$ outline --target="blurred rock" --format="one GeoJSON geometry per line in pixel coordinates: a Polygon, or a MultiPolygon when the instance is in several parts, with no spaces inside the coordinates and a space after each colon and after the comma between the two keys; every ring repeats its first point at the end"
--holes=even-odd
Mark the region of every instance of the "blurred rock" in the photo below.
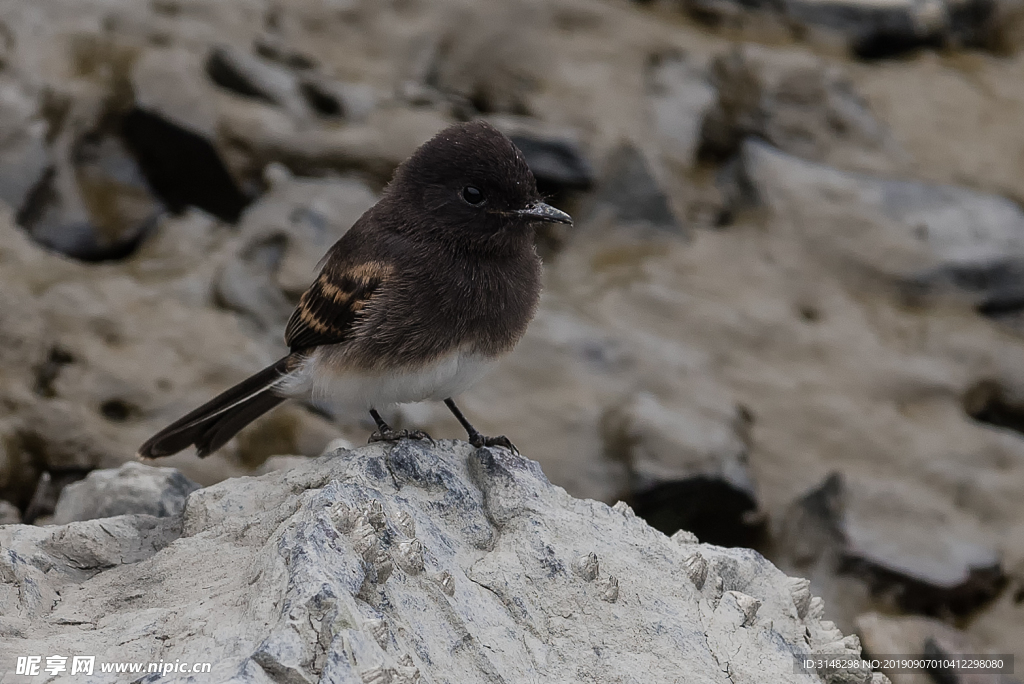
{"type": "Polygon", "coordinates": [[[180,515],[185,508],[185,501],[189,494],[199,488],[199,484],[192,482],[175,469],[153,467],[133,462],[128,462],[116,469],[94,470],[85,479],[66,486],[61,493],[54,510],[53,524],[60,524],[130,514],[138,514],[163,517],[180,515]]]}
{"type": "Polygon", "coordinates": [[[550,52],[542,27],[544,20],[541,8],[524,2],[510,2],[494,11],[481,12],[477,7],[451,16],[433,46],[429,49],[430,65],[424,75],[424,84],[456,99],[456,105],[464,103],[474,111],[483,114],[503,113],[523,115],[536,115],[530,103],[531,95],[542,86],[550,52]]]}
{"type": "Polygon", "coordinates": [[[595,181],[593,168],[576,141],[565,138],[557,138],[523,132],[511,134],[511,139],[522,152],[530,168],[537,180],[538,188],[543,193],[559,193],[576,190],[589,190],[595,181]]]}
{"type": "MultiPolygon", "coordinates": [[[[43,107],[54,121],[49,125],[41,122],[23,127],[27,134],[37,130],[40,145],[44,144],[43,134],[47,132],[52,144],[43,148],[46,160],[45,170],[35,175],[27,166],[19,169],[32,184],[14,207],[18,223],[38,242],[54,250],[82,260],[98,261],[122,258],[133,251],[152,226],[162,207],[153,197],[136,163],[117,136],[116,117],[98,92],[87,90],[76,98],[48,94],[43,107]],[[59,117],[49,110],[60,110],[59,117]]],[[[13,153],[11,163],[22,164],[25,160],[13,153]]]]}
{"type": "Polygon", "coordinates": [[[718,92],[710,83],[706,66],[680,52],[655,53],[649,60],[645,75],[645,85],[654,126],[659,142],[659,151],[669,163],[684,170],[689,170],[695,167],[702,142],[702,131],[706,118],[718,102],[718,92]]]}
{"type": "Polygon", "coordinates": [[[228,222],[236,222],[249,201],[229,171],[217,147],[218,119],[215,94],[207,84],[200,56],[184,49],[156,49],[147,51],[137,61],[130,77],[136,105],[122,120],[122,134],[153,190],[171,211],[179,213],[189,206],[196,206],[228,222]]]}
{"type": "Polygon", "coordinates": [[[936,501],[926,489],[862,479],[850,484],[838,474],[833,474],[818,487],[794,502],[784,521],[781,543],[795,567],[808,567],[819,559],[834,564],[834,571],[859,577],[876,595],[885,597],[901,609],[932,614],[969,614],[997,595],[1006,582],[997,549],[985,545],[978,533],[981,525],[950,503],[936,501]]]}
{"type": "Polygon", "coordinates": [[[411,109],[396,105],[382,106],[371,111],[363,122],[337,127],[299,127],[292,118],[275,107],[235,97],[235,102],[221,101],[221,133],[226,144],[245,150],[248,165],[261,169],[273,162],[282,163],[298,175],[319,176],[329,173],[361,173],[383,186],[389,181],[395,169],[421,144],[451,123],[442,113],[431,109],[411,109]]]}
{"type": "Polygon", "coordinates": [[[633,145],[623,143],[611,153],[597,188],[589,199],[587,220],[607,221],[642,229],[646,228],[654,231],[687,235],[687,231],[681,226],[674,213],[667,194],[654,174],[645,155],[633,145]]]}
{"type": "MultiPolygon", "coordinates": [[[[853,89],[851,82],[841,69],[829,65],[821,58],[802,50],[771,50],[755,45],[742,45],[715,57],[711,63],[709,80],[717,95],[714,105],[702,108],[700,154],[719,159],[730,158],[748,136],[755,136],[792,155],[858,170],[888,170],[902,161],[902,155],[889,134],[853,89]]],[[[686,83],[699,78],[692,67],[677,64],[668,71],[677,81],[676,89],[683,89],[686,83]]],[[[702,95],[693,97],[703,102],[702,95]]],[[[689,85],[690,89],[704,86],[689,85]]]]}
{"type": "Polygon", "coordinates": [[[1016,54],[1024,45],[1024,3],[1015,0],[994,1],[994,8],[988,18],[986,32],[983,45],[997,54],[1007,56],[1016,54]]]}
{"type": "Polygon", "coordinates": [[[292,115],[300,118],[309,115],[310,111],[302,92],[298,76],[290,70],[230,46],[220,45],[211,50],[205,66],[207,75],[214,83],[239,95],[259,99],[280,106],[292,115]]]}
{"type": "Polygon", "coordinates": [[[21,523],[21,513],[17,507],[6,501],[0,499],[0,525],[18,524],[21,523]]]}
{"type": "Polygon", "coordinates": [[[209,142],[216,138],[218,122],[216,103],[216,91],[207,76],[205,68],[206,55],[182,48],[155,48],[144,51],[136,60],[130,74],[130,82],[135,108],[195,135],[209,142]]]}
{"type": "Polygon", "coordinates": [[[805,238],[835,256],[892,279],[907,299],[952,296],[971,303],[983,311],[1004,312],[1024,306],[1024,212],[1008,199],[958,187],[848,173],[786,155],[768,145],[751,140],[744,143],[742,155],[743,174],[761,202],[792,219],[805,238]],[[850,229],[837,236],[836,224],[841,220],[850,229]]]}
{"type": "MultiPolygon", "coordinates": [[[[184,295],[175,299],[172,288],[159,290],[119,268],[108,270],[74,262],[46,252],[0,216],[0,365],[0,401],[6,408],[0,423],[0,495],[22,507],[27,506],[43,471],[51,474],[54,485],[47,497],[55,502],[61,485],[92,469],[117,466],[132,458],[139,444],[158,429],[271,361],[271,351],[247,336],[233,315],[210,309],[208,297],[196,297],[183,285],[184,295]]],[[[169,462],[195,481],[210,482],[257,467],[235,443],[214,461],[200,462],[186,453],[169,462]]],[[[184,262],[201,274],[203,258],[217,260],[227,235],[220,234],[207,243],[196,244],[200,256],[186,249],[172,257],[141,252],[131,266],[151,278],[149,263],[159,262],[157,273],[174,273],[184,262]]],[[[290,453],[305,453],[300,447],[319,450],[338,434],[335,430],[314,440],[303,437],[313,431],[302,426],[324,421],[305,410],[291,433],[300,443],[288,444],[290,453]]],[[[157,238],[177,227],[173,224],[157,227],[157,238]]]]}
{"type": "Polygon", "coordinates": [[[0,82],[0,200],[6,203],[15,212],[21,211],[31,192],[41,181],[51,165],[51,157],[45,141],[48,128],[47,122],[39,116],[39,106],[36,98],[29,93],[24,85],[9,78],[2,78],[0,82]]]}
{"type": "MultiPolygon", "coordinates": [[[[509,115],[489,115],[486,120],[510,137],[522,152],[537,181],[538,190],[550,203],[573,214],[586,200],[580,194],[593,188],[595,180],[595,171],[583,148],[580,131],[572,127],[553,125],[532,117],[509,115]]],[[[574,227],[561,224],[537,224],[536,231],[538,248],[543,258],[548,259],[561,249],[574,231],[574,227]]]]}
{"type": "Polygon", "coordinates": [[[964,410],[970,417],[980,422],[1024,434],[1024,399],[1021,386],[986,378],[967,388],[963,398],[964,410]]]}
{"type": "MultiPolygon", "coordinates": [[[[954,658],[983,656],[992,652],[968,634],[936,619],[916,616],[897,617],[871,612],[859,616],[856,622],[857,630],[866,653],[873,657],[880,655],[904,655],[910,657],[954,658]]],[[[938,669],[931,672],[912,672],[886,671],[893,684],[927,684],[949,682],[953,684],[1017,684],[1020,679],[1007,675],[955,673],[947,670],[938,669]]]]}
{"type": "MultiPolygon", "coordinates": [[[[487,680],[499,672],[508,680],[527,681],[539,672],[535,656],[543,651],[543,676],[557,682],[582,676],[597,682],[630,679],[638,666],[631,654],[645,653],[644,671],[685,672],[691,682],[806,682],[808,676],[794,673],[794,657],[823,652],[859,655],[859,643],[825,620],[819,598],[814,609],[799,611],[792,581],[754,551],[672,541],[623,508],[572,498],[546,480],[535,463],[501,449],[474,449],[460,442],[431,445],[408,442],[336,451],[313,461],[260,477],[230,480],[191,494],[182,517],[127,515],[48,528],[9,525],[0,531],[0,633],[12,647],[0,655],[0,667],[10,667],[13,654],[69,648],[82,653],[99,652],[110,639],[107,628],[54,630],[51,625],[116,623],[124,658],[138,661],[198,658],[213,665],[212,677],[250,681],[331,679],[337,681],[487,680]],[[147,633],[182,634],[201,616],[218,618],[216,634],[200,630],[185,640],[140,638],[147,633]],[[699,587],[679,571],[693,558],[705,569],[699,587]],[[138,592],[148,577],[161,591],[138,592]],[[582,557],[588,562],[586,573],[569,569],[582,557]]],[[[869,671],[852,670],[843,677],[824,678],[827,684],[875,683],[869,671]]]]}
{"type": "MultiPolygon", "coordinates": [[[[347,443],[341,435],[338,427],[332,419],[297,402],[289,402],[267,414],[259,421],[245,428],[236,439],[239,458],[245,466],[261,472],[267,459],[279,454],[287,454],[307,459],[312,455],[323,452],[328,445],[347,443]]],[[[364,436],[360,433],[360,442],[364,436]]],[[[341,416],[342,419],[351,417],[341,416]]]]}
{"type": "Polygon", "coordinates": [[[293,178],[284,168],[274,166],[268,175],[274,176],[269,192],[248,208],[240,224],[238,251],[224,266],[216,286],[219,300],[223,305],[245,314],[260,328],[280,337],[283,327],[301,294],[315,278],[318,264],[326,252],[376,200],[370,189],[359,180],[338,178],[316,179],[293,178]]]}
{"type": "MultiPolygon", "coordinates": [[[[79,191],[96,234],[95,245],[85,258],[116,258],[133,251],[140,241],[152,230],[163,207],[154,197],[138,165],[119,138],[112,134],[86,137],[79,144],[75,152],[75,168],[79,191]]],[[[79,254],[64,252],[82,258],[79,254]]]]}
{"type": "Polygon", "coordinates": [[[755,546],[763,529],[763,518],[758,517],[756,493],[748,471],[745,421],[730,406],[709,406],[712,393],[702,393],[699,400],[704,405],[668,406],[650,393],[640,392],[605,416],[604,425],[607,452],[629,464],[631,502],[637,513],[657,529],[670,535],[680,529],[692,532],[705,542],[725,546],[755,546]]]}
{"type": "Polygon", "coordinates": [[[249,241],[240,252],[237,258],[225,263],[216,284],[216,297],[219,304],[225,308],[244,314],[262,330],[278,334],[293,310],[295,303],[286,296],[272,280],[272,275],[279,267],[282,261],[287,238],[279,234],[266,236],[249,241]]]}
{"type": "Polygon", "coordinates": [[[82,479],[86,474],[85,470],[67,469],[54,472],[44,471],[35,483],[34,488],[22,515],[22,523],[27,524],[49,524],[61,494],[66,487],[82,479]]]}
{"type": "Polygon", "coordinates": [[[263,32],[254,39],[254,50],[259,56],[279,63],[292,69],[301,70],[313,69],[318,66],[318,61],[313,57],[290,43],[282,35],[272,32],[263,32]]]}
{"type": "Polygon", "coordinates": [[[51,173],[38,185],[19,215],[19,220],[37,242],[64,254],[86,261],[102,261],[122,258],[132,252],[153,227],[162,209],[161,205],[152,195],[135,162],[115,137],[104,136],[97,139],[85,139],[77,147],[74,162],[61,159],[51,173]]]}
{"type": "Polygon", "coordinates": [[[302,75],[300,87],[302,93],[308,104],[318,115],[329,118],[339,118],[351,123],[364,122],[378,103],[380,97],[375,88],[367,84],[343,82],[314,73],[302,75]]]}
{"type": "Polygon", "coordinates": [[[996,21],[998,3],[994,0],[939,0],[927,3],[899,0],[895,2],[858,2],[850,0],[788,0],[778,5],[764,2],[735,2],[731,0],[688,0],[687,6],[701,17],[717,21],[731,20],[744,11],[776,12],[793,25],[813,29],[823,29],[840,36],[855,55],[865,59],[886,58],[921,47],[991,47],[999,28],[996,21]]]}

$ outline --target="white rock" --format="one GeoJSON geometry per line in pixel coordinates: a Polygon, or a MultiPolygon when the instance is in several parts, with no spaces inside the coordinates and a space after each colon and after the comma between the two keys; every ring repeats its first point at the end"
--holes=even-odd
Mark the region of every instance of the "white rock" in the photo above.
{"type": "Polygon", "coordinates": [[[180,515],[184,508],[187,496],[200,487],[173,468],[157,468],[129,461],[119,468],[92,471],[85,479],[69,485],[63,489],[56,505],[53,522],[57,524],[128,514],[145,514],[159,517],[180,515]]]}
{"type": "MultiPolygon", "coordinates": [[[[583,671],[594,682],[634,681],[640,672],[685,673],[686,682],[805,682],[793,669],[793,654],[810,655],[805,621],[794,618],[790,579],[753,551],[700,546],[724,591],[716,610],[696,592],[680,590],[679,571],[687,550],[636,518],[626,517],[595,501],[575,499],[547,482],[536,463],[506,452],[441,441],[437,446],[404,442],[333,453],[288,470],[231,480],[192,493],[182,516],[163,518],[127,515],[48,528],[13,525],[0,530],[0,634],[7,653],[102,653],[116,637],[120,659],[171,662],[179,658],[213,663],[212,680],[242,682],[351,682],[480,681],[499,671],[506,681],[575,681],[583,671]],[[411,543],[393,535],[390,520],[379,534],[369,520],[400,508],[410,517],[439,571],[421,574],[388,571],[389,557],[411,543]],[[602,558],[602,580],[591,585],[571,580],[573,559],[602,558]],[[331,523],[340,509],[362,511],[355,529],[340,536],[331,523]],[[617,577],[630,578],[624,593],[617,577]]],[[[189,677],[171,673],[161,681],[184,682],[189,677]]]]}

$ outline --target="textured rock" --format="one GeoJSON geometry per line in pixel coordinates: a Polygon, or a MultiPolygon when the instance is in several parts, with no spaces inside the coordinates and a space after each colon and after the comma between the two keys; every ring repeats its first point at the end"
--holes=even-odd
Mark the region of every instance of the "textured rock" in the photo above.
{"type": "MultiPolygon", "coordinates": [[[[811,681],[794,673],[794,656],[835,648],[842,635],[822,619],[820,605],[800,619],[786,576],[753,551],[676,543],[632,515],[593,501],[577,500],[547,482],[535,463],[503,451],[441,441],[435,446],[404,442],[333,453],[288,471],[224,482],[190,495],[183,516],[164,518],[127,515],[48,528],[13,526],[0,530],[5,552],[0,558],[0,634],[5,642],[2,660],[19,653],[102,650],[115,631],[119,636],[119,659],[144,661],[183,658],[212,662],[214,677],[236,681],[475,681],[586,678],[596,682],[635,681],[660,671],[662,681],[713,682],[811,681]],[[707,580],[701,589],[681,579],[681,565],[696,547],[707,560],[707,580]],[[216,613],[217,633],[185,629],[216,613]],[[147,581],[160,591],[138,592],[147,581]]],[[[871,673],[855,672],[840,681],[870,683],[871,673]]],[[[855,637],[843,652],[858,653],[855,637]]]]}
{"type": "Polygon", "coordinates": [[[71,522],[129,514],[136,514],[163,517],[181,515],[187,496],[200,487],[173,468],[156,468],[129,461],[117,469],[92,471],[85,479],[64,487],[57,502],[53,518],[53,524],[65,524],[71,522]]]}

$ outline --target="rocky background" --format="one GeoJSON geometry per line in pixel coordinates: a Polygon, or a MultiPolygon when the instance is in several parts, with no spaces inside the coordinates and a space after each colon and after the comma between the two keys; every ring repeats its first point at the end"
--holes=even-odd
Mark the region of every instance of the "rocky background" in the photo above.
{"type": "MultiPolygon", "coordinates": [[[[756,548],[790,574],[807,576],[843,632],[857,632],[869,653],[1024,652],[1024,211],[1024,21],[1014,0],[851,3],[834,0],[649,2],[454,0],[3,0],[0,4],[0,522],[67,522],[81,517],[69,503],[53,516],[62,489],[96,469],[122,465],[150,433],[283,353],[282,326],[323,253],[373,201],[400,160],[449,122],[483,116],[515,137],[551,201],[576,216],[576,226],[538,236],[547,271],[542,309],[516,352],[459,403],[483,433],[505,433],[568,493],[611,503],[621,499],[666,534],[687,529],[707,543],[756,548]]],[[[332,445],[363,443],[371,427],[368,416],[330,416],[294,402],[261,419],[212,459],[183,454],[166,461],[200,484],[292,466],[332,445]]],[[[413,405],[386,416],[399,425],[450,437],[463,434],[443,406],[413,405]]]]}

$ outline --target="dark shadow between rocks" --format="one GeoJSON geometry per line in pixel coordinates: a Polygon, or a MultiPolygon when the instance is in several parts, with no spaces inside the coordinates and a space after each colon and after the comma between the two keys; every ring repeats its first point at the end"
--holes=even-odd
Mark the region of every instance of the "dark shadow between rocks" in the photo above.
{"type": "Polygon", "coordinates": [[[947,615],[965,616],[974,612],[996,597],[1007,584],[1007,578],[998,564],[990,567],[973,567],[964,581],[952,587],[938,586],[901,572],[889,569],[870,559],[850,554],[843,556],[837,569],[839,573],[854,575],[865,581],[875,596],[889,596],[903,611],[940,617],[947,615]]]}
{"type": "Polygon", "coordinates": [[[315,82],[307,81],[300,84],[300,91],[309,106],[316,112],[322,116],[330,118],[343,118],[346,114],[343,104],[338,98],[315,82]]]}
{"type": "Polygon", "coordinates": [[[274,102],[264,91],[256,87],[235,68],[225,50],[218,48],[212,51],[206,65],[206,73],[214,83],[239,95],[270,103],[274,102]]]}
{"type": "Polygon", "coordinates": [[[889,59],[901,57],[914,50],[937,49],[942,48],[943,42],[938,36],[919,38],[903,31],[891,31],[874,33],[867,35],[861,39],[853,42],[851,51],[856,58],[866,61],[889,59]]]}
{"type": "Polygon", "coordinates": [[[121,259],[133,252],[155,225],[164,208],[152,192],[138,163],[119,135],[119,114],[108,112],[97,115],[95,120],[78,122],[69,130],[60,132],[50,154],[51,164],[33,185],[17,208],[16,221],[38,244],[81,261],[96,262],[121,259]]]}
{"type": "Polygon", "coordinates": [[[548,195],[557,195],[572,191],[586,191],[593,187],[595,176],[594,169],[579,147],[571,141],[555,138],[550,138],[521,134],[514,134],[509,137],[520,150],[537,180],[539,192],[548,195]]]}
{"type": "Polygon", "coordinates": [[[249,202],[228,171],[213,145],[201,136],[176,125],[155,114],[135,108],[123,118],[121,130],[125,140],[132,151],[152,189],[172,212],[179,213],[189,206],[195,206],[226,222],[235,223],[249,202]]]}
{"type": "Polygon", "coordinates": [[[103,417],[109,421],[117,423],[126,422],[141,414],[141,410],[132,403],[120,398],[112,398],[101,403],[99,407],[99,411],[103,417]]]}
{"type": "Polygon", "coordinates": [[[35,367],[35,379],[34,392],[40,396],[48,398],[55,397],[57,393],[54,384],[65,366],[74,363],[75,359],[71,353],[58,346],[54,346],[48,351],[47,359],[35,367]]]}
{"type": "Polygon", "coordinates": [[[44,471],[39,477],[29,500],[23,511],[22,522],[26,524],[32,524],[41,517],[52,515],[61,493],[65,487],[86,477],[89,471],[85,470],[69,470],[65,471],[53,472],[44,471]]]}
{"type": "Polygon", "coordinates": [[[1024,435],[1024,401],[1016,398],[1001,384],[994,380],[983,380],[968,389],[963,398],[964,411],[974,420],[994,426],[1009,429],[1024,435]]]}
{"type": "Polygon", "coordinates": [[[749,494],[719,479],[703,476],[697,476],[686,480],[666,482],[634,495],[630,503],[637,515],[643,518],[653,527],[668,535],[682,529],[694,533],[701,542],[726,547],[760,548],[764,540],[765,528],[764,519],[757,515],[757,503],[749,494]]]}

